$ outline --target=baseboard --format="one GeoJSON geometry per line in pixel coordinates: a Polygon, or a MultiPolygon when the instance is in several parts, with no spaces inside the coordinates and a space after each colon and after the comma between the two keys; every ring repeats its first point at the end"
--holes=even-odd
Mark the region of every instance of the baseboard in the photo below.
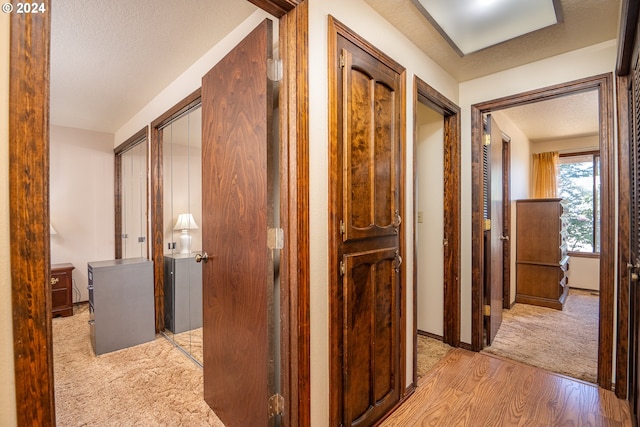
{"type": "Polygon", "coordinates": [[[441,341],[443,341],[443,337],[432,333],[420,330],[418,330],[417,333],[419,335],[434,339],[441,341]]]}

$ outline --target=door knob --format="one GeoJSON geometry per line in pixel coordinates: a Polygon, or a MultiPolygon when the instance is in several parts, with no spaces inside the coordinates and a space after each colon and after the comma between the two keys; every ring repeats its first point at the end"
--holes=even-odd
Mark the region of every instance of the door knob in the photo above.
{"type": "Polygon", "coordinates": [[[203,254],[196,254],[195,259],[197,263],[200,263],[202,261],[207,262],[209,257],[207,253],[205,252],[201,253],[203,254]]]}
{"type": "Polygon", "coordinates": [[[509,236],[500,236],[500,240],[507,241],[509,241],[509,236]]]}

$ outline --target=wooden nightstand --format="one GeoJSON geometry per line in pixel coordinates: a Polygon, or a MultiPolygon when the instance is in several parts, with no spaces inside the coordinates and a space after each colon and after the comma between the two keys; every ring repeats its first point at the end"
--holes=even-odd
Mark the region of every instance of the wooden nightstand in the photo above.
{"type": "Polygon", "coordinates": [[[52,304],[52,317],[60,316],[65,317],[73,315],[72,284],[72,271],[75,267],[71,263],[51,264],[51,282],[52,304]]]}

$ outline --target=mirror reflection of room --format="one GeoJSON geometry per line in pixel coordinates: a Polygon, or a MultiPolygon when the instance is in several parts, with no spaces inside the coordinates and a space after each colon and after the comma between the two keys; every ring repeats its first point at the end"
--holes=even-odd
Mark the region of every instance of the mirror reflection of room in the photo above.
{"type": "Polygon", "coordinates": [[[163,213],[165,335],[202,365],[202,265],[195,262],[195,254],[202,251],[202,236],[200,227],[202,223],[201,182],[201,128],[201,109],[199,104],[169,122],[159,130],[162,143],[163,213]]]}

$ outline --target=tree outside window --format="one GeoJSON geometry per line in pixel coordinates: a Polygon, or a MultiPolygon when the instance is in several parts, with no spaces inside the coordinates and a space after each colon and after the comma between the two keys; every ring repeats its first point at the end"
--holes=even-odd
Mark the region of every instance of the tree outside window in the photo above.
{"type": "Polygon", "coordinates": [[[565,220],[567,224],[567,232],[566,239],[568,252],[600,253],[600,157],[598,152],[560,155],[558,167],[558,194],[563,200],[565,220]]]}

